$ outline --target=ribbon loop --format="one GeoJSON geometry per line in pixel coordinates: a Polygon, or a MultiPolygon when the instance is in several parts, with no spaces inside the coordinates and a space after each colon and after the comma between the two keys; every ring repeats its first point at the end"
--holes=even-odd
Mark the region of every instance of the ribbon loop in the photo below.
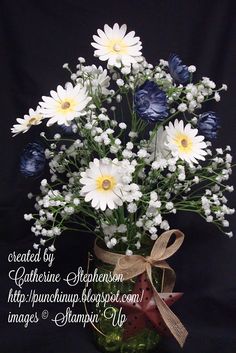
{"type": "Polygon", "coordinates": [[[164,260],[170,257],[179,249],[182,244],[184,240],[184,235],[180,230],[174,229],[172,230],[168,230],[161,234],[154,244],[154,245],[151,252],[151,257],[155,258],[157,260],[164,260]],[[172,244],[168,246],[168,244],[170,240],[173,235],[175,235],[175,239],[173,243],[172,244]]]}
{"type": "Polygon", "coordinates": [[[116,264],[115,268],[113,272],[115,274],[121,274],[123,275],[123,279],[126,280],[130,279],[144,272],[145,272],[145,261],[143,257],[139,255],[134,255],[130,256],[124,255],[120,255],[120,256],[116,264]]]}

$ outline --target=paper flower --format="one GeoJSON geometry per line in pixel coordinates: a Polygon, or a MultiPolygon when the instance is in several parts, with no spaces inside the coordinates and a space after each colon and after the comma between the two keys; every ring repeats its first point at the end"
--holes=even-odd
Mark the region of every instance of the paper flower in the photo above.
{"type": "MultiPolygon", "coordinates": [[[[103,70],[103,69],[100,65],[98,68],[94,65],[83,68],[85,71],[88,70],[88,81],[84,83],[87,86],[88,90],[91,89],[93,94],[101,94],[105,96],[109,95],[111,93],[110,92],[108,88],[110,84],[110,78],[107,74],[107,69],[103,70]]],[[[85,82],[81,82],[82,84],[85,82]]]]}
{"type": "Polygon", "coordinates": [[[217,117],[215,113],[211,111],[210,112],[206,112],[200,115],[198,121],[198,128],[199,130],[207,139],[212,140],[216,139],[217,137],[218,130],[220,127],[219,123],[220,121],[219,117],[217,117]]]}
{"type": "Polygon", "coordinates": [[[126,34],[127,27],[124,23],[120,28],[116,22],[112,28],[106,24],[104,27],[104,32],[100,29],[97,30],[98,36],[94,34],[93,38],[95,42],[92,42],[91,45],[96,49],[94,53],[95,56],[99,57],[100,60],[104,61],[108,61],[108,65],[113,66],[119,67],[124,66],[129,66],[135,63],[140,60],[142,46],[139,37],[135,37],[135,33],[136,32],[132,31],[126,34]]]}
{"type": "Polygon", "coordinates": [[[164,159],[172,158],[172,155],[170,150],[167,145],[167,133],[163,126],[160,126],[157,131],[157,132],[153,138],[152,139],[149,148],[150,152],[153,154],[154,158],[155,159],[157,158],[155,157],[160,157],[164,159]]]}
{"type": "Polygon", "coordinates": [[[144,84],[137,88],[134,95],[134,106],[137,113],[142,119],[152,122],[162,121],[168,116],[167,101],[165,92],[161,90],[155,82],[147,80],[144,84]]]}
{"type": "Polygon", "coordinates": [[[169,70],[172,77],[176,82],[182,84],[186,84],[189,82],[190,78],[190,74],[187,66],[182,64],[182,61],[177,55],[173,54],[171,55],[170,56],[168,62],[169,66],[169,70]]]}
{"type": "Polygon", "coordinates": [[[94,159],[94,161],[89,163],[89,167],[86,171],[81,173],[82,178],[80,180],[81,184],[84,185],[81,190],[81,195],[85,197],[86,202],[91,202],[92,207],[96,209],[101,209],[103,212],[107,207],[113,209],[123,204],[122,197],[122,185],[123,187],[122,177],[124,173],[121,168],[110,160],[106,162],[102,160],[94,159]]]}
{"type": "Polygon", "coordinates": [[[204,137],[197,135],[198,131],[197,129],[193,129],[189,123],[184,127],[183,120],[179,121],[176,119],[173,125],[171,121],[167,127],[166,125],[167,138],[168,146],[172,152],[173,156],[177,157],[189,163],[198,163],[198,159],[205,160],[206,151],[204,150],[207,146],[204,141],[204,137]]]}
{"type": "Polygon", "coordinates": [[[51,97],[42,96],[43,102],[39,103],[41,107],[41,112],[44,118],[50,118],[47,123],[47,126],[50,126],[56,123],[59,125],[70,125],[72,120],[76,117],[79,117],[84,110],[91,98],[87,96],[87,92],[86,88],[79,85],[73,86],[72,83],[68,83],[65,89],[61,86],[57,86],[57,91],[50,91],[51,97]]]}
{"type": "Polygon", "coordinates": [[[28,115],[24,115],[24,118],[18,118],[16,119],[19,124],[15,124],[11,129],[11,130],[14,135],[12,136],[15,136],[20,133],[22,132],[25,133],[29,130],[31,126],[41,124],[41,123],[43,119],[42,113],[41,115],[39,111],[39,106],[36,110],[30,109],[29,108],[29,113],[28,115]]]}
{"type": "Polygon", "coordinates": [[[20,160],[20,170],[23,175],[28,176],[36,176],[40,174],[43,170],[45,165],[45,158],[44,149],[40,144],[36,143],[29,143],[24,150],[20,160]]]}
{"type": "Polygon", "coordinates": [[[17,119],[12,129],[13,134],[26,131],[33,125],[38,125],[45,119],[40,135],[45,141],[45,159],[43,148],[35,144],[29,144],[21,159],[21,171],[28,176],[38,175],[42,172],[46,158],[48,166],[48,180],[42,179],[39,195],[34,195],[36,212],[33,217],[26,215],[26,220],[33,220],[32,230],[40,241],[33,247],[46,246],[53,252],[55,238],[71,227],[72,222],[74,230],[85,230],[92,232],[104,241],[103,245],[110,249],[115,248],[127,255],[135,254],[148,245],[149,239],[155,242],[160,231],[170,229],[172,224],[167,221],[167,214],[174,214],[184,210],[198,213],[209,222],[213,223],[228,236],[232,236],[232,232],[223,230],[229,226],[227,216],[235,212],[228,205],[225,192],[233,192],[234,188],[228,182],[233,166],[230,146],[215,149],[208,140],[216,138],[219,121],[214,112],[201,113],[209,100],[220,101],[220,91],[228,89],[226,85],[219,87],[208,77],[194,80],[195,66],[185,66],[177,55],[170,56],[169,61],[156,59],[156,64],[149,63],[141,53],[141,42],[134,32],[127,33],[127,26],[115,24],[110,27],[107,25],[94,36],[95,55],[103,61],[106,67],[86,63],[86,59],[80,56],[73,70],[67,62],[62,66],[69,71],[69,79],[73,82],[58,87],[43,99],[36,111],[31,110],[23,119],[17,119]],[[88,215],[91,219],[92,223],[84,221],[88,215]]]}
{"type": "Polygon", "coordinates": [[[77,133],[77,126],[75,124],[69,125],[62,124],[59,128],[61,133],[64,135],[71,135],[75,133],[76,131],[77,133]]]}

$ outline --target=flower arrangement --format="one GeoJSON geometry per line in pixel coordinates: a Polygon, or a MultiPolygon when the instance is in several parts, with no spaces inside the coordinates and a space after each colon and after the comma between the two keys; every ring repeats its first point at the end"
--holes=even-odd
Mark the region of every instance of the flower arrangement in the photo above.
{"type": "Polygon", "coordinates": [[[26,148],[21,159],[21,172],[27,176],[41,176],[47,160],[51,177],[41,181],[40,194],[35,197],[36,214],[25,214],[25,219],[35,221],[31,231],[38,237],[33,247],[48,246],[51,251],[55,251],[55,241],[64,231],[71,230],[94,233],[104,247],[126,255],[141,254],[157,240],[161,232],[170,230],[168,215],[180,212],[194,212],[215,225],[225,234],[232,236],[226,216],[234,213],[234,209],[228,207],[225,194],[234,190],[227,182],[232,171],[230,146],[216,149],[213,145],[220,127],[220,120],[216,113],[211,111],[204,111],[204,103],[211,100],[220,101],[220,93],[228,89],[224,83],[219,89],[211,79],[204,77],[196,83],[194,79],[195,65],[186,66],[178,56],[174,54],[166,61],[161,59],[157,65],[149,64],[142,55],[142,43],[133,30],[127,33],[127,26],[116,24],[112,27],[105,25],[103,30],[99,29],[93,37],[94,56],[107,63],[107,67],[87,65],[84,58],[80,57],[74,73],[66,63],[62,66],[69,71],[71,81],[51,91],[49,96],[43,96],[36,110],[30,109],[23,119],[18,119],[12,130],[12,134],[26,133],[32,126],[42,124],[44,131],[40,134],[44,144],[30,143],[26,148]]]}

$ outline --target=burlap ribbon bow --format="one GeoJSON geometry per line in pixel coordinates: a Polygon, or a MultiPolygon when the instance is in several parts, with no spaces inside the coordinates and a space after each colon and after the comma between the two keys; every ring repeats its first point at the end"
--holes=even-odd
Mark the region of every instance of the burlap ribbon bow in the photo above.
{"type": "Polygon", "coordinates": [[[154,297],[157,307],[166,325],[181,347],[184,345],[188,332],[177,317],[171,310],[167,304],[162,300],[152,281],[152,267],[160,268],[164,270],[165,274],[162,291],[166,293],[172,292],[174,287],[176,278],[174,270],[169,266],[165,260],[170,257],[179,249],[182,244],[184,239],[184,235],[181,231],[174,229],[162,233],[156,241],[149,256],[145,257],[138,255],[124,255],[107,251],[101,248],[95,243],[94,250],[96,257],[104,262],[115,266],[113,274],[122,274],[125,281],[146,272],[153,289],[154,297]],[[167,245],[174,234],[175,236],[175,240],[171,245],[167,245]]]}

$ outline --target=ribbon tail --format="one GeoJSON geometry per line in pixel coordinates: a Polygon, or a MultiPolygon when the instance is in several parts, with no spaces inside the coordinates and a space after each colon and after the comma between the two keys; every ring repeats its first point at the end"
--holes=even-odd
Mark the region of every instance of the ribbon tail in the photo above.
{"type": "Polygon", "coordinates": [[[188,335],[188,333],[186,329],[177,317],[171,310],[166,303],[162,300],[153,283],[151,273],[151,267],[147,266],[146,270],[147,270],[148,277],[153,288],[154,292],[154,298],[158,309],[166,325],[181,347],[183,347],[186,339],[188,335]]]}
{"type": "Polygon", "coordinates": [[[154,298],[158,309],[166,325],[181,347],[183,347],[187,337],[188,333],[186,329],[181,322],[177,317],[166,304],[160,297],[158,293],[159,292],[154,291],[154,298]]]}

